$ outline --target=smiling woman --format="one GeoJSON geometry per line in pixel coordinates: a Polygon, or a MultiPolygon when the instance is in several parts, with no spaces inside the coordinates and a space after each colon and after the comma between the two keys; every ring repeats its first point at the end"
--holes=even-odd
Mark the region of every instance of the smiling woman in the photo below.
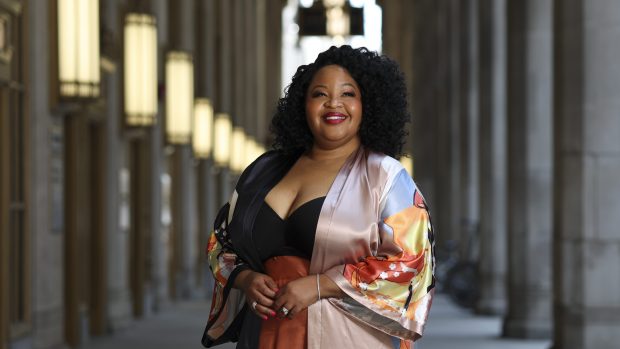
{"type": "Polygon", "coordinates": [[[409,348],[422,334],[430,306],[434,287],[433,229],[423,197],[406,171],[394,157],[399,155],[406,135],[404,127],[409,118],[406,108],[404,79],[397,65],[390,59],[371,51],[343,46],[333,47],[319,55],[314,63],[299,67],[272,120],[272,130],[275,135],[274,149],[259,158],[241,174],[231,201],[220,210],[208,247],[209,258],[216,282],[210,316],[203,338],[203,344],[208,347],[228,341],[238,341],[237,348],[409,348]]]}
{"type": "Polygon", "coordinates": [[[345,69],[336,65],[329,65],[320,69],[315,75],[308,89],[306,100],[306,116],[308,125],[313,136],[315,146],[327,149],[331,149],[349,145],[354,148],[358,147],[360,142],[358,133],[362,117],[362,108],[361,93],[355,81],[345,69]]]}

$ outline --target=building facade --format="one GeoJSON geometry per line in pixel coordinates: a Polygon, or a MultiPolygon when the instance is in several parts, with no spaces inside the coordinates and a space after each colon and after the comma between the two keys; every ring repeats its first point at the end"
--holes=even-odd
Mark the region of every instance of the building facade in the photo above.
{"type": "MultiPolygon", "coordinates": [[[[177,122],[185,97],[193,110],[194,99],[209,100],[213,118],[258,144],[269,145],[269,117],[281,92],[282,0],[99,0],[80,12],[79,1],[0,0],[0,348],[77,348],[91,337],[109,335],[182,299],[208,298],[210,281],[203,252],[216,209],[227,200],[239,171],[220,150],[238,152],[234,146],[214,144],[206,158],[196,150],[177,122]],[[129,25],[136,17],[148,24],[155,41],[142,62],[153,61],[149,87],[151,110],[134,113],[128,95],[141,89],[126,84],[130,74],[146,69],[145,65],[130,66],[127,55],[139,45],[130,45],[129,25]],[[67,54],[61,32],[73,33],[78,46],[67,54]],[[76,68],[86,52],[96,68],[76,68]],[[172,83],[185,71],[191,71],[188,85],[172,83]],[[171,70],[173,57],[180,58],[179,70],[171,70]],[[78,74],[72,81],[66,68],[78,74]]],[[[474,311],[504,316],[504,336],[522,338],[552,338],[556,349],[613,348],[620,340],[620,229],[620,118],[617,114],[620,74],[614,63],[619,53],[620,5],[613,2],[576,0],[383,0],[383,52],[397,60],[406,75],[413,118],[407,147],[415,163],[414,177],[429,201],[437,231],[438,249],[452,240],[459,241],[461,259],[476,264],[479,296],[474,311]]]]}

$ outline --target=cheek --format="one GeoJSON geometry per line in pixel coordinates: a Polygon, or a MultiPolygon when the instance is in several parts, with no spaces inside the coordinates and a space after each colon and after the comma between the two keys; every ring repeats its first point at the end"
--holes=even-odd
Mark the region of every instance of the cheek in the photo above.
{"type": "Polygon", "coordinates": [[[358,102],[353,104],[355,105],[352,106],[355,114],[360,120],[362,116],[362,114],[363,109],[361,101],[358,102]]]}

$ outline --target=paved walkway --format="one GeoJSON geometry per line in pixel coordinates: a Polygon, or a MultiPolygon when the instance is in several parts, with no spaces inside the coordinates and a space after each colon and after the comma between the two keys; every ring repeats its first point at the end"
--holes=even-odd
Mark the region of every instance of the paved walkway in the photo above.
{"type": "MultiPolygon", "coordinates": [[[[201,349],[200,341],[208,310],[208,304],[204,302],[182,302],[155,316],[134,323],[124,330],[114,335],[93,339],[85,345],[82,349],[181,349],[201,349]]],[[[548,349],[550,345],[549,341],[531,341],[498,339],[501,326],[501,318],[475,316],[454,306],[445,298],[440,296],[435,299],[424,338],[416,343],[416,349],[548,349]]],[[[234,349],[233,343],[216,347],[222,349],[234,349]]]]}

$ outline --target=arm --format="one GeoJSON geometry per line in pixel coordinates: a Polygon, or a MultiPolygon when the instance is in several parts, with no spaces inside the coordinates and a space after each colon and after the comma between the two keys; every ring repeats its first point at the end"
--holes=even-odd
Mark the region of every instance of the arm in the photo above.
{"type": "MultiPolygon", "coordinates": [[[[267,275],[252,271],[248,265],[236,255],[230,241],[226,239],[226,235],[221,230],[216,229],[211,236],[207,249],[210,267],[213,273],[216,283],[216,291],[219,289],[224,292],[228,289],[233,288],[241,291],[244,293],[246,301],[254,312],[265,320],[269,315],[274,316],[275,312],[269,308],[273,303],[273,299],[277,290],[276,284],[272,278],[267,275]]],[[[216,307],[212,307],[212,312],[215,308],[216,307]]]]}
{"type": "Polygon", "coordinates": [[[337,266],[326,271],[325,275],[332,279],[347,296],[341,300],[332,299],[331,303],[360,320],[393,336],[399,337],[404,340],[414,340],[422,335],[432,298],[434,283],[433,231],[428,210],[422,196],[409,176],[402,170],[392,182],[382,200],[382,210],[379,223],[380,243],[376,253],[356,263],[337,266]]]}

